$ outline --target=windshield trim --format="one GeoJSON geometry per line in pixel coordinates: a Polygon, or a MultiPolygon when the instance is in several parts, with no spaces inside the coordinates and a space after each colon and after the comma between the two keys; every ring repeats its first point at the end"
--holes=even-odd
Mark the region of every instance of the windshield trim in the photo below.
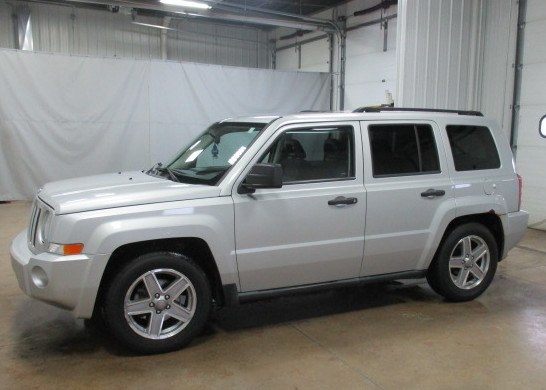
{"type": "MultiPolygon", "coordinates": [[[[265,126],[261,129],[259,133],[248,145],[246,149],[234,164],[229,167],[225,172],[218,180],[215,186],[220,186],[221,184],[226,178],[234,167],[240,160],[248,151],[258,139],[262,137],[265,131],[269,128],[271,124],[280,118],[276,118],[271,121],[265,124],[265,126]]],[[[256,123],[261,123],[259,122],[253,122],[256,123]]]]}

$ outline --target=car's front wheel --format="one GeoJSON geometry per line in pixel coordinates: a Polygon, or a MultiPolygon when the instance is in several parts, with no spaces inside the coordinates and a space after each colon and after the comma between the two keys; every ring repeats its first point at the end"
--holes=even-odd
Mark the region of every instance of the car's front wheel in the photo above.
{"type": "Polygon", "coordinates": [[[475,298],[482,294],[491,282],[496,271],[498,259],[498,251],[495,239],[488,228],[478,223],[468,223],[459,226],[451,231],[441,245],[438,252],[427,273],[427,280],[432,288],[447,299],[453,301],[467,301],[475,298]]]}
{"type": "Polygon", "coordinates": [[[104,302],[104,313],[107,324],[113,335],[127,347],[141,353],[163,353],[181,348],[200,332],[208,317],[211,306],[211,295],[210,286],[204,272],[189,258],[180,254],[165,252],[156,252],[142,255],[130,262],[117,273],[108,286],[104,302]]]}

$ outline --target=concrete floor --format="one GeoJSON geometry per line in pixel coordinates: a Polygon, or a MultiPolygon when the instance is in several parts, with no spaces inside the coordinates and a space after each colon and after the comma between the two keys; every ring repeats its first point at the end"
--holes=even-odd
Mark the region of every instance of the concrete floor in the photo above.
{"type": "Polygon", "coordinates": [[[0,318],[0,389],[87,388],[294,389],[546,389],[546,232],[529,230],[525,238],[500,265],[495,280],[483,296],[472,302],[456,304],[446,303],[423,282],[386,284],[271,300],[222,310],[214,315],[204,333],[184,350],[157,356],[131,356],[116,346],[115,340],[84,328],[82,320],[75,320],[66,312],[26,297],[19,289],[11,268],[8,249],[11,239],[25,227],[30,204],[23,202],[0,204],[0,303],[6,310],[0,318]]]}

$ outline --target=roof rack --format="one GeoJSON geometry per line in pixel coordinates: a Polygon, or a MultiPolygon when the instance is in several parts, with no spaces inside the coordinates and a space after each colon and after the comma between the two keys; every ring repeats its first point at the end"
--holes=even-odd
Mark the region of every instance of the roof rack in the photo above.
{"type": "Polygon", "coordinates": [[[433,109],[421,108],[410,108],[394,107],[368,106],[358,108],[353,111],[355,113],[364,113],[362,112],[370,113],[386,111],[422,112],[452,113],[460,115],[477,116],[484,116],[480,111],[461,110],[433,109]]]}

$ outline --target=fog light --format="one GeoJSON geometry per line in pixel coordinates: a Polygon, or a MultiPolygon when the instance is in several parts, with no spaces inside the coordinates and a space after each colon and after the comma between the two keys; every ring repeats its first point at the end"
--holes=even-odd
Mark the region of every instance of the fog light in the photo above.
{"type": "Polygon", "coordinates": [[[31,273],[31,277],[33,282],[36,286],[40,288],[44,288],[47,286],[48,282],[48,278],[46,272],[41,267],[37,266],[36,266],[32,268],[31,273]]]}

